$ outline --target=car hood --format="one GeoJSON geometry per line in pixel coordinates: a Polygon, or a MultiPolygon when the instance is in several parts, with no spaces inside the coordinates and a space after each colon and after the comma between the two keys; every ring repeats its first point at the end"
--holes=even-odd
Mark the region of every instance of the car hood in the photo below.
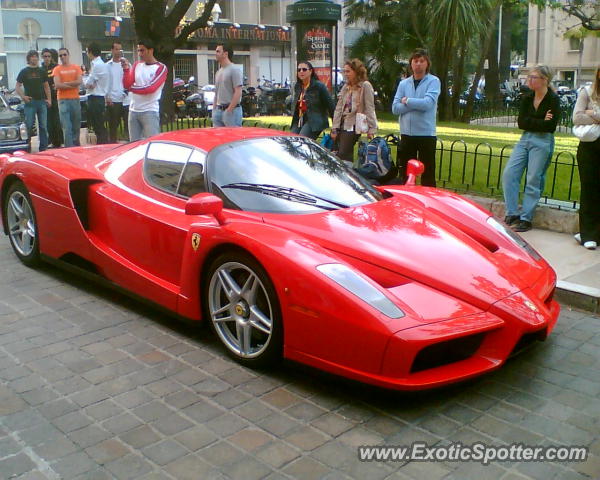
{"type": "Polygon", "coordinates": [[[0,125],[13,125],[17,123],[21,123],[21,116],[18,112],[8,109],[0,111],[0,125]]]}
{"type": "MultiPolygon", "coordinates": [[[[513,248],[499,247],[491,241],[484,244],[442,218],[439,214],[408,198],[396,197],[371,204],[324,213],[304,215],[263,215],[264,221],[298,233],[327,249],[338,254],[373,264],[468,302],[482,309],[527,287],[536,282],[548,267],[543,261],[537,262],[518,246],[513,248]]],[[[489,234],[492,238],[495,232],[490,230],[489,234]]]]}

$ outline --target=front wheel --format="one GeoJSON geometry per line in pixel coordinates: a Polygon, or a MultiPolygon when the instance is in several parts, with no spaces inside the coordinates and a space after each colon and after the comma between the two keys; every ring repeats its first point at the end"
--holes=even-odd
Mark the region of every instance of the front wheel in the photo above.
{"type": "Polygon", "coordinates": [[[283,329],[279,303],[274,287],[263,267],[250,255],[239,252],[230,252],[221,255],[212,262],[208,272],[204,298],[212,328],[229,353],[239,362],[251,367],[265,366],[281,356],[283,340],[283,329]]]}
{"type": "Polygon", "coordinates": [[[11,245],[15,253],[22,263],[29,266],[34,266],[38,264],[40,259],[39,248],[39,239],[36,218],[30,196],[25,186],[20,182],[16,182],[9,189],[6,196],[4,204],[4,216],[8,230],[8,233],[11,245]]]}

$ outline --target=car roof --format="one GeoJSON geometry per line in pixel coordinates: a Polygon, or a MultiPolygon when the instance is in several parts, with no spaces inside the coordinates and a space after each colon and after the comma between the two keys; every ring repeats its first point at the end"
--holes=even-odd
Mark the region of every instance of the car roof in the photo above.
{"type": "Polygon", "coordinates": [[[258,138],[266,138],[275,137],[283,135],[288,136],[293,134],[286,132],[265,128],[249,127],[211,127],[209,128],[197,128],[167,132],[152,137],[151,141],[166,141],[187,144],[201,149],[205,151],[209,151],[223,144],[235,141],[258,138]]]}

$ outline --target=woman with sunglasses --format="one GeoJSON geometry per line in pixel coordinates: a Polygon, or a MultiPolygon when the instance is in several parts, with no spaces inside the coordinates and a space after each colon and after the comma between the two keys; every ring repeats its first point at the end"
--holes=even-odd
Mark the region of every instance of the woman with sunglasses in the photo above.
{"type": "Polygon", "coordinates": [[[502,180],[506,212],[505,223],[517,232],[524,232],[532,229],[532,221],[536,207],[544,188],[546,170],[550,163],[554,148],[554,135],[560,115],[560,99],[550,86],[552,75],[550,69],[542,64],[533,68],[527,79],[528,87],[532,90],[522,100],[518,120],[518,125],[524,132],[513,150],[503,173],[502,180]],[[525,169],[527,169],[526,184],[522,200],[521,211],[518,207],[520,184],[525,169]]]}
{"type": "Polygon", "coordinates": [[[315,140],[321,132],[329,126],[329,122],[328,117],[333,117],[334,103],[326,87],[318,78],[311,63],[305,61],[298,64],[297,73],[297,81],[294,88],[294,95],[292,103],[294,109],[291,127],[291,131],[315,140]]]}
{"type": "Polygon", "coordinates": [[[367,71],[363,63],[357,59],[352,59],[345,63],[343,72],[346,82],[340,93],[335,110],[331,136],[338,145],[338,157],[345,161],[353,163],[354,159],[354,147],[361,134],[356,132],[356,124],[357,112],[366,115],[368,130],[367,134],[369,139],[373,138],[377,130],[377,122],[374,104],[374,90],[372,86],[367,80],[367,71]]]}

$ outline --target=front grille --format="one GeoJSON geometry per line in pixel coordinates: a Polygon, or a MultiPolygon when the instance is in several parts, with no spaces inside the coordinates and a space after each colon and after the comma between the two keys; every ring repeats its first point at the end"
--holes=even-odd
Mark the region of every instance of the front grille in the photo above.
{"type": "Polygon", "coordinates": [[[418,352],[411,368],[411,373],[414,373],[464,360],[472,356],[480,346],[485,336],[485,333],[481,333],[429,345],[418,352]]]}
{"type": "Polygon", "coordinates": [[[546,298],[544,301],[545,305],[549,306],[553,299],[556,287],[554,287],[550,293],[546,298]]]}
{"type": "Polygon", "coordinates": [[[519,340],[511,352],[510,356],[513,356],[532,345],[537,341],[541,341],[545,340],[547,336],[547,332],[546,328],[541,329],[541,330],[524,334],[519,340]]]}

